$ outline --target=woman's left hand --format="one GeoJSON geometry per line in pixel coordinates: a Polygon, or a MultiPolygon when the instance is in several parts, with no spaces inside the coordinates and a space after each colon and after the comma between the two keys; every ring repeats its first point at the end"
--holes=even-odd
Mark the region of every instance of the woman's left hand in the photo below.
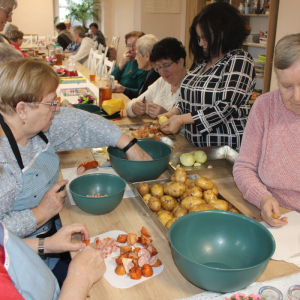
{"type": "Polygon", "coordinates": [[[158,115],[162,114],[168,111],[166,110],[161,106],[157,104],[153,103],[153,101],[151,101],[148,106],[148,114],[151,118],[156,119],[158,115]]]}
{"type": "Polygon", "coordinates": [[[44,249],[45,253],[60,253],[68,251],[78,251],[86,246],[86,244],[78,242],[79,243],[72,243],[72,235],[80,233],[82,236],[82,240],[89,240],[89,233],[85,224],[70,224],[62,227],[58,232],[53,235],[49,237],[45,238],[44,245],[44,249]]]}
{"type": "Polygon", "coordinates": [[[163,123],[162,122],[161,128],[162,132],[166,134],[173,134],[177,133],[180,129],[180,128],[183,124],[182,120],[182,116],[180,115],[173,115],[173,116],[163,123]]]}
{"type": "Polygon", "coordinates": [[[153,160],[151,156],[148,154],[136,144],[130,148],[126,153],[128,160],[141,161],[146,161],[153,160]]]}
{"type": "Polygon", "coordinates": [[[120,84],[116,79],[115,82],[115,87],[113,91],[115,93],[123,93],[125,91],[125,87],[120,84]]]}

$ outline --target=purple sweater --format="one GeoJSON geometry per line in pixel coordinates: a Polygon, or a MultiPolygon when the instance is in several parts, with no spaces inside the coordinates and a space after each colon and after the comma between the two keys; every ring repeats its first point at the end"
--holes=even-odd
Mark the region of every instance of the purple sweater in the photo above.
{"type": "Polygon", "coordinates": [[[250,113],[244,134],[241,149],[238,158],[235,163],[233,171],[234,179],[238,187],[246,200],[260,208],[261,199],[266,195],[270,195],[277,199],[279,205],[296,211],[300,212],[300,116],[285,107],[281,96],[279,90],[275,90],[259,97],[256,101],[250,113]]]}

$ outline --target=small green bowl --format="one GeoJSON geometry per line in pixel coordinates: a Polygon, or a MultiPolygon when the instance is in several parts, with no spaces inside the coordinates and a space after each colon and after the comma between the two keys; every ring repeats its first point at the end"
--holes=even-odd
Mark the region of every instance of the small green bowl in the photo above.
{"type": "Polygon", "coordinates": [[[78,177],[72,181],[69,186],[72,196],[76,205],[84,211],[91,214],[98,215],[106,214],[116,208],[121,201],[125,192],[126,184],[125,180],[117,176],[109,174],[98,174],[89,174],[78,177]],[[100,194],[109,195],[102,197],[87,197],[87,195],[93,195],[98,193],[100,194]]]}
{"type": "Polygon", "coordinates": [[[99,106],[91,104],[73,104],[73,108],[74,107],[78,109],[84,110],[91,113],[99,114],[101,110],[99,106]]]}
{"type": "Polygon", "coordinates": [[[126,180],[133,182],[142,181],[152,180],[158,178],[166,169],[169,163],[170,157],[172,150],[170,146],[159,141],[144,139],[138,139],[137,144],[154,159],[151,161],[135,161],[125,160],[126,154],[121,150],[115,147],[108,147],[107,151],[108,151],[112,167],[117,173],[120,176],[126,180]]]}
{"type": "Polygon", "coordinates": [[[168,234],[172,252],[173,258],[179,270],[190,282],[203,289],[215,292],[226,293],[243,289],[255,281],[262,274],[266,267],[275,250],[275,241],[271,233],[262,225],[256,221],[243,215],[222,211],[203,211],[199,212],[194,212],[183,216],[174,222],[171,227],[168,234]]]}

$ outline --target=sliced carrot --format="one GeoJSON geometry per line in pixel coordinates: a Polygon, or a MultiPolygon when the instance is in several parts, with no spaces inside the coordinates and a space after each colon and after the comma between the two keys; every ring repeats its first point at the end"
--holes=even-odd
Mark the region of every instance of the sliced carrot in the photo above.
{"type": "Polygon", "coordinates": [[[158,137],[154,140],[159,141],[159,139],[163,136],[160,136],[158,137]]]}

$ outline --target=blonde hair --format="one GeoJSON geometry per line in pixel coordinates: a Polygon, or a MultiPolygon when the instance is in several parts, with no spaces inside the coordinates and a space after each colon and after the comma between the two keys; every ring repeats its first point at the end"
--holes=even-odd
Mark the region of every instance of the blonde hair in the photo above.
{"type": "Polygon", "coordinates": [[[293,34],[285,36],[279,40],[275,48],[274,65],[276,69],[284,70],[290,67],[291,65],[300,60],[300,35],[299,33],[297,34],[293,34]]]}
{"type": "Polygon", "coordinates": [[[36,103],[41,102],[44,97],[57,89],[59,82],[59,78],[50,65],[38,58],[31,58],[33,59],[23,58],[0,65],[0,111],[9,114],[13,114],[13,109],[20,101],[36,103]]]}
{"type": "Polygon", "coordinates": [[[152,34],[148,34],[139,38],[136,44],[137,49],[140,54],[144,57],[148,51],[150,55],[152,52],[153,47],[158,41],[158,39],[152,34]]]}
{"type": "Polygon", "coordinates": [[[23,39],[24,33],[21,31],[17,30],[13,29],[15,30],[11,30],[9,33],[9,40],[15,42],[19,39],[23,39]]]}
{"type": "Polygon", "coordinates": [[[13,9],[17,8],[18,4],[16,0],[0,0],[0,6],[3,7],[7,2],[9,6],[12,10],[13,9]]]}

